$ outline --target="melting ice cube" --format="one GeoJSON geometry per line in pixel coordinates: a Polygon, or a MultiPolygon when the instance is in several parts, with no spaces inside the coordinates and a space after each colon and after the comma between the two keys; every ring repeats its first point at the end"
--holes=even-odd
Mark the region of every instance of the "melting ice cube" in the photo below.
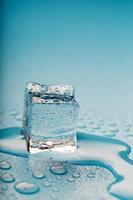
{"type": "Polygon", "coordinates": [[[29,82],[26,87],[25,92],[25,100],[23,124],[23,129],[27,143],[27,147],[29,152],[33,153],[37,153],[42,151],[52,149],[50,150],[65,151],[73,151],[76,147],[76,125],[79,107],[77,103],[74,98],[74,90],[72,86],[68,85],[42,85],[33,82],[29,82]]]}

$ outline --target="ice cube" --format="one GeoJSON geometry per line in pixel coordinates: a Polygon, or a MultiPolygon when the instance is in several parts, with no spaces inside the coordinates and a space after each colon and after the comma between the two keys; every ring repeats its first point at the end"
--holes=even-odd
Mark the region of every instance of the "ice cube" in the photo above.
{"type": "Polygon", "coordinates": [[[33,82],[28,82],[25,91],[24,114],[23,121],[23,130],[27,143],[28,152],[35,153],[41,152],[45,150],[66,151],[73,151],[76,147],[76,126],[78,114],[79,107],[77,103],[74,98],[74,90],[72,86],[68,85],[43,85],[33,82]]]}

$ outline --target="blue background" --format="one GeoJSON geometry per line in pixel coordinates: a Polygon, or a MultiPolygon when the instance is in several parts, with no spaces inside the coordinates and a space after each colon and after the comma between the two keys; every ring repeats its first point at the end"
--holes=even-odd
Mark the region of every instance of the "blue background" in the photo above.
{"type": "Polygon", "coordinates": [[[129,0],[58,0],[5,0],[1,2],[1,13],[2,17],[1,24],[2,47],[1,60],[1,80],[2,104],[17,106],[22,109],[23,105],[23,94],[26,81],[34,81],[49,84],[67,83],[75,86],[76,92],[76,96],[82,107],[102,107],[122,109],[127,106],[130,112],[133,106],[133,1],[129,0]]]}

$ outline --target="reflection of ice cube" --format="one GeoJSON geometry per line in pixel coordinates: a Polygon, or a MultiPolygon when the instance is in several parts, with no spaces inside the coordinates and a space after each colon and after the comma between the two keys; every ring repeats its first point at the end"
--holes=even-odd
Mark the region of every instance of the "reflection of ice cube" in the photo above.
{"type": "Polygon", "coordinates": [[[76,125],[79,106],[78,105],[74,98],[74,91],[72,86],[66,85],[56,85],[52,86],[44,85],[36,84],[38,83],[29,82],[26,87],[25,92],[25,105],[24,109],[23,130],[26,138],[28,149],[31,153],[39,152],[47,149],[63,151],[66,150],[71,150],[75,149],[76,145],[76,125]]]}

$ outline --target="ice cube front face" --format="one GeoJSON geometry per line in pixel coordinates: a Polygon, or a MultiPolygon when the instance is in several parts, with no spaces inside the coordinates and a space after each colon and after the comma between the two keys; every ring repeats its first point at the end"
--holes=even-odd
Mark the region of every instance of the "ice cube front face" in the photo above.
{"type": "Polygon", "coordinates": [[[78,114],[79,107],[77,103],[74,98],[74,91],[72,86],[66,85],[57,85],[51,86],[45,85],[41,85],[37,83],[29,82],[26,87],[25,92],[24,112],[23,125],[23,130],[26,139],[28,151],[31,153],[36,153],[48,150],[63,151],[73,151],[76,147],[76,126],[78,114]]]}

